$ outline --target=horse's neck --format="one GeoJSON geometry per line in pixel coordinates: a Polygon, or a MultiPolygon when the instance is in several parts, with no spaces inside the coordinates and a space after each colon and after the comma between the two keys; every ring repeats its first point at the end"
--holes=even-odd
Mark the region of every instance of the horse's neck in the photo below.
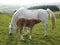
{"type": "Polygon", "coordinates": [[[13,15],[10,25],[13,26],[14,29],[16,25],[16,17],[17,19],[16,15],[13,15]]]}
{"type": "Polygon", "coordinates": [[[14,25],[14,21],[12,19],[10,24],[13,25],[14,25]]]}

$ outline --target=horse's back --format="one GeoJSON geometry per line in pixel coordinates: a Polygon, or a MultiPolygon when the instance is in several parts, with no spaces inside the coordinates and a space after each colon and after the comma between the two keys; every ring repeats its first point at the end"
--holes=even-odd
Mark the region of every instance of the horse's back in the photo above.
{"type": "Polygon", "coordinates": [[[31,10],[24,8],[20,9],[18,9],[20,10],[16,12],[16,16],[18,16],[18,18],[30,19],[28,20],[33,19],[39,20],[43,18],[45,19],[45,16],[47,19],[48,15],[47,11],[43,9],[31,10]]]}

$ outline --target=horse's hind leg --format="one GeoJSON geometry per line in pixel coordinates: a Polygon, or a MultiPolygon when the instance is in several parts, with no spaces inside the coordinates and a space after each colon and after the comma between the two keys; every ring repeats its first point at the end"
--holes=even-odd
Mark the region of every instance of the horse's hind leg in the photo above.
{"type": "Polygon", "coordinates": [[[30,34],[29,39],[32,40],[32,27],[30,27],[30,34]]]}
{"type": "Polygon", "coordinates": [[[43,22],[44,30],[44,36],[46,37],[48,34],[48,24],[45,22],[43,22]]]}

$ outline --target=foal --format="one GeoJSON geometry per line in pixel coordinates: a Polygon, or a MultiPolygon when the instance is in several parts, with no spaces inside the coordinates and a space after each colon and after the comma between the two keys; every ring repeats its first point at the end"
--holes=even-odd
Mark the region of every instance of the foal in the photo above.
{"type": "MultiPolygon", "coordinates": [[[[24,26],[29,27],[30,27],[30,34],[29,38],[32,39],[32,29],[34,25],[42,21],[39,20],[31,19],[30,20],[22,18],[20,19],[18,19],[16,25],[17,23],[17,28],[18,26],[17,31],[18,34],[18,27],[20,29],[21,39],[24,40],[22,33],[22,29],[24,26]]],[[[27,31],[25,27],[25,33],[27,31]]]]}

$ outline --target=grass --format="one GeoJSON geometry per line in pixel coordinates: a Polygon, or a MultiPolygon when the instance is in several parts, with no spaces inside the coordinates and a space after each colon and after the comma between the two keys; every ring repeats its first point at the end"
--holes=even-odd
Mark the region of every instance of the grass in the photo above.
{"type": "Polygon", "coordinates": [[[0,14],[0,45],[60,45],[60,18],[59,17],[60,15],[56,17],[56,29],[54,30],[51,29],[51,20],[46,21],[48,22],[48,37],[44,37],[43,34],[44,36],[44,28],[42,24],[43,23],[40,23],[34,26],[33,31],[33,40],[29,40],[28,36],[29,34],[25,37],[26,39],[26,41],[22,41],[20,38],[20,35],[16,41],[16,30],[12,36],[9,36],[9,27],[8,29],[9,23],[10,21],[12,16],[9,14],[0,14]]]}

